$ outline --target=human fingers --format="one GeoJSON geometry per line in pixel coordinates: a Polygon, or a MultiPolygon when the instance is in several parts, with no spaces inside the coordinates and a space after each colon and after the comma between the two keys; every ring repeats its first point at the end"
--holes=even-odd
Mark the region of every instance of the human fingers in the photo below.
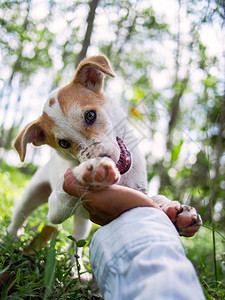
{"type": "Polygon", "coordinates": [[[84,195],[84,193],[87,193],[87,186],[82,185],[75,177],[71,169],[69,169],[65,172],[64,176],[64,180],[63,187],[64,191],[71,195],[76,197],[80,197],[84,195]]]}

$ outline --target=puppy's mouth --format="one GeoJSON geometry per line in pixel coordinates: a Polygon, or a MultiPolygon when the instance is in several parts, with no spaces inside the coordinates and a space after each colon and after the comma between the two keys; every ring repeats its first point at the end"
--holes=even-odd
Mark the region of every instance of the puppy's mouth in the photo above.
{"type": "Polygon", "coordinates": [[[125,145],[122,140],[118,137],[117,138],[117,142],[120,148],[120,156],[118,162],[116,163],[116,167],[117,167],[121,175],[124,174],[130,169],[131,165],[131,155],[129,151],[127,149],[125,145]]]}

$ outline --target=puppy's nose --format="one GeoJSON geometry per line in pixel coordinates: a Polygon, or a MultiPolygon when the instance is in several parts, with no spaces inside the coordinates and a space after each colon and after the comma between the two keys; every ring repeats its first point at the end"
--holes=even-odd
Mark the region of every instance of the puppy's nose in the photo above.
{"type": "Polygon", "coordinates": [[[101,154],[100,153],[99,157],[106,157],[111,158],[111,156],[105,153],[101,154]]]}

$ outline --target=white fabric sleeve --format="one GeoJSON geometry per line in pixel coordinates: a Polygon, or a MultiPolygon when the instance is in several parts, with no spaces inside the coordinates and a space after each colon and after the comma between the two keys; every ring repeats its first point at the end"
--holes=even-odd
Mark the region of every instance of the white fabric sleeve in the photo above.
{"type": "Polygon", "coordinates": [[[59,224],[61,223],[74,214],[77,209],[81,206],[81,203],[80,198],[77,198],[70,195],[63,190],[63,184],[64,178],[61,178],[58,182],[55,190],[53,190],[50,196],[48,201],[49,205],[49,209],[47,217],[49,221],[55,224],[59,224]]]}
{"type": "Polygon", "coordinates": [[[130,300],[134,299],[147,300],[191,300],[198,300],[205,299],[204,295],[193,266],[186,256],[178,234],[174,226],[167,216],[161,211],[155,208],[139,207],[126,212],[117,219],[97,230],[93,237],[90,247],[90,259],[92,268],[100,288],[105,300],[130,300]]]}

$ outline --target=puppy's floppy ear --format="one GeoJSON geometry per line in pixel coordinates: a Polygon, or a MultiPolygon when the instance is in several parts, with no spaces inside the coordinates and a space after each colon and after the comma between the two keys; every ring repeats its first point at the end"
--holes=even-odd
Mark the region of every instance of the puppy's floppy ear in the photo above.
{"type": "Polygon", "coordinates": [[[32,143],[36,146],[38,146],[46,143],[46,139],[44,131],[41,127],[41,123],[39,119],[27,125],[17,137],[14,143],[14,147],[15,147],[20,156],[21,161],[23,162],[26,154],[26,149],[27,143],[32,143]]]}
{"type": "Polygon", "coordinates": [[[83,85],[85,87],[95,92],[96,93],[100,94],[102,89],[104,74],[106,74],[112,77],[115,77],[114,73],[109,63],[109,62],[105,56],[94,56],[87,59],[84,59],[79,65],[77,69],[77,71],[73,80],[74,83],[79,83],[83,85]]]}

